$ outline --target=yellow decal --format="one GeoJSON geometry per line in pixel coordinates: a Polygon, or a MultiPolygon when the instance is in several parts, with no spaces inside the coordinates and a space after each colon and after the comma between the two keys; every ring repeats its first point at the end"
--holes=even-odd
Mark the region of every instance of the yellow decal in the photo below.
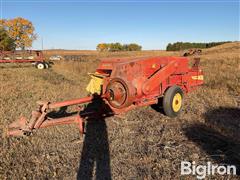
{"type": "Polygon", "coordinates": [[[200,76],[192,76],[192,79],[195,80],[203,80],[203,75],[198,75],[200,76]]]}

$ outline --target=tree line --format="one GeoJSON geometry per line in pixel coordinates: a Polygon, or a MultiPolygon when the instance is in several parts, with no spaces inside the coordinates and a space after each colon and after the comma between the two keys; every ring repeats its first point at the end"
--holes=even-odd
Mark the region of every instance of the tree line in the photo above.
{"type": "Polygon", "coordinates": [[[0,19],[0,50],[10,51],[15,49],[18,48],[23,50],[32,46],[33,41],[37,38],[37,36],[35,32],[35,29],[31,21],[28,20],[20,17],[16,17],[18,18],[10,19],[0,19]]]}
{"type": "Polygon", "coordinates": [[[108,52],[125,51],[140,51],[142,50],[142,46],[139,45],[135,43],[126,44],[116,43],[101,43],[97,45],[96,49],[101,52],[108,52]]]}
{"type": "Polygon", "coordinates": [[[213,47],[219,45],[230,42],[231,41],[225,41],[223,42],[218,42],[202,43],[197,43],[183,42],[169,43],[166,48],[167,51],[177,51],[182,50],[195,48],[199,48],[201,49],[213,47]]]}

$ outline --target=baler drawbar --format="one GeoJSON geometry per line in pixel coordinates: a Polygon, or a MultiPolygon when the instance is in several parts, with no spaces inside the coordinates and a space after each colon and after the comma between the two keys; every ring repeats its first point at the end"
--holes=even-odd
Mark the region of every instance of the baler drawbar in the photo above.
{"type": "Polygon", "coordinates": [[[197,58],[191,68],[188,67],[189,59],[185,57],[151,57],[147,58],[137,58],[131,59],[127,58],[123,59],[102,59],[95,73],[90,73],[91,79],[86,89],[90,94],[88,97],[53,103],[47,101],[45,102],[39,101],[37,110],[33,111],[29,121],[24,116],[9,125],[7,133],[8,136],[15,136],[30,135],[35,129],[64,124],[76,124],[78,127],[81,134],[84,133],[84,125],[87,120],[91,118],[106,117],[123,113],[140,106],[154,105],[163,109],[164,114],[170,117],[175,117],[181,112],[183,101],[183,95],[191,91],[203,83],[203,73],[199,67],[200,58],[197,58]],[[62,117],[56,117],[52,116],[51,110],[75,105],[78,105],[78,112],[62,117]]]}

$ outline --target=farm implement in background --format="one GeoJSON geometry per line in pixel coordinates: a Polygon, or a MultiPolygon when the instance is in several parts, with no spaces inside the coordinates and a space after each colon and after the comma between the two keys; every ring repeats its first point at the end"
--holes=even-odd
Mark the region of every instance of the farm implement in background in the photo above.
{"type": "Polygon", "coordinates": [[[187,49],[189,50],[185,50],[183,54],[184,57],[189,56],[191,56],[196,55],[194,56],[199,55],[203,52],[202,51],[201,49],[187,49]]]}
{"type": "Polygon", "coordinates": [[[192,67],[188,67],[189,59],[185,57],[148,57],[150,58],[118,59],[102,59],[95,73],[89,73],[91,79],[86,89],[90,94],[89,96],[77,99],[54,103],[46,101],[41,101],[37,102],[38,106],[37,110],[33,111],[30,119],[23,117],[9,125],[7,133],[8,136],[19,136],[32,134],[35,130],[46,127],[64,124],[76,124],[78,127],[81,134],[85,133],[84,132],[85,123],[92,118],[99,119],[124,113],[135,108],[142,106],[154,105],[158,108],[163,110],[164,114],[170,117],[175,117],[181,112],[184,94],[190,92],[203,83],[203,73],[199,67],[200,58],[196,58],[192,67]],[[66,109],[66,107],[74,105],[78,106],[76,113],[65,113],[65,115],[60,117],[54,114],[54,109],[66,109]]]}
{"type": "Polygon", "coordinates": [[[50,66],[48,62],[46,62],[44,57],[42,51],[40,51],[34,50],[36,51],[30,50],[26,50],[28,51],[0,51],[0,63],[31,63],[38,69],[42,69],[49,68],[50,66]]]}

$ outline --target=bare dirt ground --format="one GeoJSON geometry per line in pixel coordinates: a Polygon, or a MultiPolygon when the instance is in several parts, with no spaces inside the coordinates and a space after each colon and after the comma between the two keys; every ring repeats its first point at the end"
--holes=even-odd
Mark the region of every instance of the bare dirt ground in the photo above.
{"type": "MultiPolygon", "coordinates": [[[[199,89],[185,97],[183,113],[175,119],[168,118],[148,106],[126,113],[124,118],[114,117],[107,118],[100,121],[87,124],[87,130],[84,142],[79,136],[78,129],[72,125],[55,127],[37,131],[33,136],[22,138],[0,138],[0,179],[88,179],[92,177],[100,179],[196,179],[192,176],[180,177],[180,164],[181,160],[195,161],[199,164],[205,164],[209,161],[219,164],[233,164],[240,168],[240,48],[240,43],[230,43],[203,51],[201,65],[205,75],[205,84],[199,89]]],[[[50,69],[40,71],[28,65],[0,65],[0,133],[2,133],[5,126],[21,115],[29,116],[37,100],[58,101],[86,96],[85,88],[89,78],[86,74],[95,70],[99,58],[112,55],[111,54],[90,53],[90,57],[87,62],[58,62],[50,69]]],[[[176,53],[160,51],[137,53],[137,56],[158,55],[175,55],[181,53],[176,53]]],[[[114,52],[114,56],[136,56],[132,52],[127,54],[114,52]]],[[[212,179],[236,179],[240,176],[230,177],[223,177],[213,176],[212,179]]]]}

